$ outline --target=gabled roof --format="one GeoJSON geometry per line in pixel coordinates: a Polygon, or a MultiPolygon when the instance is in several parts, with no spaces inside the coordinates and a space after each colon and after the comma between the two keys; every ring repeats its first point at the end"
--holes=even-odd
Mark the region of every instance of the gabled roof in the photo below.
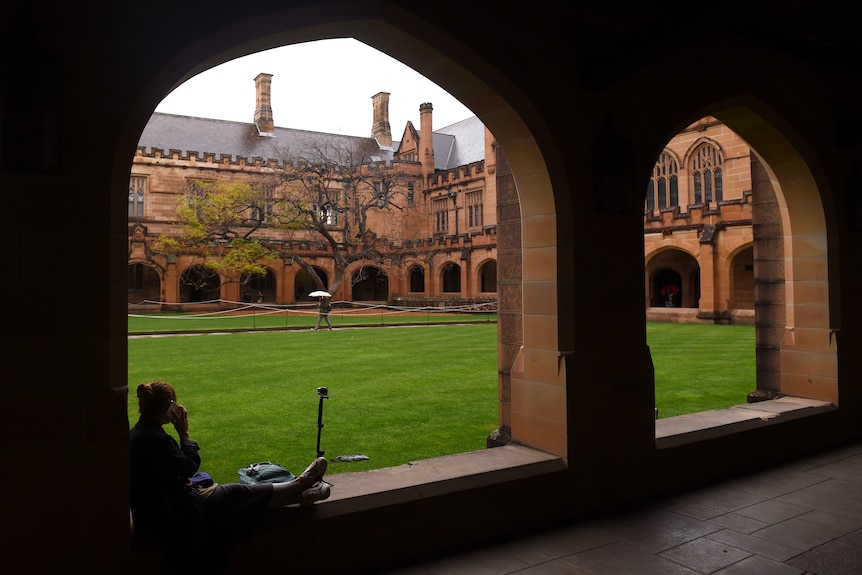
{"type": "Polygon", "coordinates": [[[485,159],[484,126],[476,115],[433,132],[433,143],[435,163],[435,170],[447,170],[485,159]]]}
{"type": "MultiPolygon", "coordinates": [[[[255,124],[160,113],[154,113],[140,137],[138,146],[149,152],[156,148],[166,151],[179,150],[183,153],[194,152],[215,154],[217,159],[223,156],[229,156],[234,160],[239,157],[249,158],[258,157],[268,160],[281,160],[286,157],[300,155],[312,143],[339,149],[358,144],[377,144],[373,137],[367,138],[275,127],[274,135],[259,135],[255,124]]],[[[392,157],[392,149],[378,147],[380,156],[388,162],[392,157]]]]}

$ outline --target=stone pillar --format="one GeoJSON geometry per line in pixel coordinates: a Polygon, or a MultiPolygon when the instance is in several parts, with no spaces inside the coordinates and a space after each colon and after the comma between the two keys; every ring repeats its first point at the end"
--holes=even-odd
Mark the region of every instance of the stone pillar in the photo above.
{"type": "Polygon", "coordinates": [[[179,279],[176,261],[176,255],[171,254],[166,257],[167,262],[162,280],[163,284],[161,290],[161,300],[166,304],[178,304],[180,300],[179,287],[179,279]]]}
{"type": "MultiPolygon", "coordinates": [[[[715,231],[714,226],[708,226],[701,232],[700,239],[700,255],[698,262],[700,269],[700,298],[698,303],[699,311],[698,317],[715,317],[716,306],[715,301],[715,283],[716,279],[715,274],[715,252],[713,244],[714,235],[715,231]]],[[[687,283],[684,278],[684,285],[687,283]]],[[[688,289],[694,289],[693,286],[688,289]]]]}
{"type": "Polygon", "coordinates": [[[520,204],[513,175],[503,150],[495,145],[498,237],[497,257],[498,261],[497,291],[498,295],[498,329],[499,337],[498,358],[499,371],[498,378],[499,428],[488,437],[487,446],[506,444],[511,438],[512,406],[512,371],[523,372],[523,319],[522,244],[520,204]]]}
{"type": "Polygon", "coordinates": [[[781,344],[786,328],[785,296],[784,235],[778,203],[768,175],[755,155],[751,154],[752,205],[755,298],[756,356],[757,389],[748,395],[749,402],[774,398],[780,391],[780,364],[781,344]]]}

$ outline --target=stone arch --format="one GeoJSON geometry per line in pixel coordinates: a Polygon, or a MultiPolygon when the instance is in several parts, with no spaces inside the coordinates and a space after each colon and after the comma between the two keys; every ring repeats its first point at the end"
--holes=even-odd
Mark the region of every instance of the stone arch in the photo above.
{"type": "Polygon", "coordinates": [[[454,294],[461,295],[463,288],[461,280],[461,274],[462,268],[459,263],[451,260],[447,260],[441,264],[439,268],[441,293],[450,295],[454,294]]]}
{"type": "Polygon", "coordinates": [[[389,301],[389,289],[390,285],[388,272],[380,267],[373,265],[362,265],[354,267],[350,272],[351,292],[351,299],[354,301],[389,301]]]}
{"type": "Polygon", "coordinates": [[[739,247],[727,256],[727,273],[729,288],[728,308],[731,313],[740,310],[753,310],[755,306],[755,282],[753,264],[754,260],[754,248],[752,243],[748,243],[739,247]]]}
{"type": "Polygon", "coordinates": [[[129,261],[129,267],[127,280],[128,304],[133,305],[142,305],[146,302],[163,302],[164,280],[164,270],[150,261],[141,259],[134,259],[129,261]]]}
{"type": "Polygon", "coordinates": [[[406,285],[410,294],[417,293],[425,294],[427,288],[426,281],[426,268],[420,264],[416,263],[408,266],[406,273],[406,285]]]}
{"type": "MultiPolygon", "coordinates": [[[[501,417],[501,424],[514,441],[560,455],[567,455],[566,366],[560,364],[560,349],[572,349],[574,333],[560,333],[559,325],[574,318],[572,309],[558,307],[557,243],[571,241],[573,231],[570,226],[558,230],[556,202],[555,188],[568,193],[563,157],[553,149],[543,120],[517,86],[504,80],[462,44],[441,41],[441,30],[403,10],[381,10],[374,4],[357,4],[345,18],[334,17],[328,2],[303,8],[300,18],[292,8],[273,9],[232,22],[230,34],[213,34],[207,37],[207,49],[182,51],[136,87],[137,103],[125,117],[125,140],[118,146],[112,182],[115,190],[127,187],[129,159],[152,110],[174,87],[202,71],[241,56],[282,45],[329,38],[352,37],[394,57],[440,85],[470,108],[487,126],[504,155],[519,202],[517,261],[516,290],[530,297],[517,297],[505,340],[501,336],[500,378],[517,381],[522,393],[512,396],[501,417]],[[525,370],[525,365],[558,365],[556,369],[525,370]],[[517,413],[517,424],[511,421],[509,413],[517,413]],[[549,161],[557,168],[549,170],[549,161]]],[[[126,223],[125,204],[114,216],[126,223]]],[[[506,318],[499,319],[503,329],[506,318]]]]}
{"type": "Polygon", "coordinates": [[[265,267],[266,271],[264,275],[259,275],[248,278],[243,278],[241,290],[243,302],[277,302],[278,286],[277,274],[269,267],[265,267]]]}
{"type": "MultiPolygon", "coordinates": [[[[305,269],[300,267],[294,277],[294,295],[295,301],[314,301],[316,298],[311,298],[307,295],[318,288],[314,283],[311,276],[305,269]]],[[[329,286],[329,277],[327,273],[323,268],[316,266],[312,266],[320,278],[323,283],[325,288],[329,286]]]]}
{"type": "Polygon", "coordinates": [[[197,264],[186,267],[180,275],[180,284],[179,288],[180,298],[180,303],[196,303],[213,302],[220,299],[220,292],[222,283],[218,272],[201,264],[197,264]]]}
{"type": "Polygon", "coordinates": [[[697,307],[700,293],[699,278],[699,264],[696,257],[685,250],[674,248],[667,248],[655,253],[650,257],[647,267],[650,288],[649,305],[653,307],[697,307]],[[668,298],[667,290],[672,292],[668,298]]]}
{"type": "MultiPolygon", "coordinates": [[[[833,325],[833,317],[838,317],[838,298],[830,298],[831,292],[836,289],[830,279],[838,277],[837,258],[830,259],[828,253],[831,237],[837,233],[836,215],[825,212],[823,195],[829,191],[818,183],[822,176],[822,167],[810,160],[816,156],[808,149],[807,143],[798,139],[792,130],[777,128],[782,125],[780,116],[759,101],[749,99],[743,104],[730,105],[713,114],[744,139],[763,168],[769,183],[774,189],[782,231],[783,305],[784,326],[780,336],[772,336],[779,347],[779,390],[782,394],[838,402],[837,341],[833,333],[841,326],[833,325]]],[[[776,332],[775,326],[758,326],[758,336],[776,332]]],[[[772,266],[776,262],[760,261],[759,255],[754,262],[755,266],[772,266]]],[[[758,388],[761,389],[761,378],[758,372],[758,388]]],[[[759,297],[754,304],[760,306],[759,297]]]]}
{"type": "Polygon", "coordinates": [[[476,278],[477,290],[478,294],[497,293],[497,260],[493,258],[488,258],[479,262],[475,267],[474,277],[476,278]]]}

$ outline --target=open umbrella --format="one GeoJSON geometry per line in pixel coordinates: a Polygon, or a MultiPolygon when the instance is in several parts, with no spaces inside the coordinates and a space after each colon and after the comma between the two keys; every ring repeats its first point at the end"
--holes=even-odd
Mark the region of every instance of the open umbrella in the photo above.
{"type": "Polygon", "coordinates": [[[317,290],[318,291],[314,291],[309,294],[310,297],[332,297],[331,294],[325,291],[317,290]]]}

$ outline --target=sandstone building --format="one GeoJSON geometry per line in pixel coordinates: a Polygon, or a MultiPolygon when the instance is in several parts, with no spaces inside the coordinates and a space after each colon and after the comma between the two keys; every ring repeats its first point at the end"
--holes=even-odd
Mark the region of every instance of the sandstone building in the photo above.
{"type": "Polygon", "coordinates": [[[257,100],[254,122],[246,124],[155,113],[143,133],[134,159],[129,188],[129,303],[140,309],[152,301],[169,305],[214,301],[239,302],[253,294],[257,300],[280,304],[302,301],[315,289],[330,288],[335,275],[333,251],[323,234],[344,243],[351,215],[349,209],[340,210],[336,199],[343,182],[336,176],[327,185],[332,188],[322,206],[315,205],[326,225],[323,233],[263,226],[252,233],[267,240],[280,257],[267,263],[267,272],[243,282],[213,276],[202,287],[198,271],[209,258],[187,250],[176,254],[160,253],[152,248],[159,235],[177,235],[180,231],[176,208],[200,181],[222,180],[266,187],[268,178],[302,156],[287,157],[291,150],[369,150],[362,160],[367,172],[381,165],[379,176],[373,175],[361,185],[377,187],[398,173],[400,196],[388,188],[379,203],[367,211],[368,228],[385,240],[381,249],[391,255],[397,253],[397,264],[358,258],[345,269],[347,280],[336,284],[334,300],[388,302],[415,305],[496,300],[496,179],[486,177],[486,156],[494,157],[492,137],[475,116],[435,132],[430,103],[420,105],[420,129],[407,122],[401,140],[394,143],[389,128],[387,92],[374,95],[372,137],[364,138],[317,133],[275,127],[272,108],[268,105],[271,76],[263,73],[256,78],[257,100]],[[324,282],[318,287],[311,280],[312,269],[324,282]]]}
{"type": "MultiPolygon", "coordinates": [[[[198,181],[215,179],[264,185],[273,172],[284,168],[286,150],[326,146],[370,149],[364,161],[384,164],[384,174],[401,173],[407,177],[405,196],[368,211],[369,227],[387,238],[387,249],[404,255],[395,265],[358,259],[345,270],[349,279],[334,293],[335,300],[384,302],[400,305],[442,305],[496,300],[497,250],[496,142],[476,116],[434,131],[432,103],[419,106],[419,130],[409,121],[400,140],[393,141],[388,114],[389,93],[374,95],[371,137],[363,138],[276,128],[270,103],[271,74],[257,76],[255,122],[247,124],[154,113],[136,150],[129,187],[129,304],[136,310],[158,307],[182,308],[185,303],[257,301],[284,305],[304,300],[313,289],[328,288],[334,273],[332,251],[318,233],[266,228],[254,231],[274,243],[280,257],[268,262],[266,274],[239,284],[214,276],[203,288],[194,272],[208,259],[196,253],[163,254],[152,250],[158,236],[178,233],[176,208],[198,181]],[[325,285],[317,287],[299,261],[314,268],[325,285]]],[[[656,162],[646,195],[644,224],[646,305],[649,320],[754,323],[754,289],[750,150],[743,140],[715,118],[704,117],[670,140],[656,162]]],[[[328,233],[343,230],[349,214],[325,205],[328,233]]]]}
{"type": "Polygon", "coordinates": [[[245,11],[232,2],[182,3],[154,11],[135,3],[13,1],[0,22],[4,52],[0,98],[0,188],[4,193],[2,288],[9,304],[1,337],[5,356],[1,386],[6,425],[1,449],[8,499],[1,512],[7,528],[3,572],[56,572],[79,568],[92,573],[152,572],[147,555],[129,544],[127,339],[129,243],[128,184],[136,148],[156,105],[176,86],[201,71],[255,51],[317,39],[352,37],[394,56],[445,89],[474,111],[496,139],[499,426],[511,439],[506,445],[385,472],[340,478],[337,495],[308,511],[277,510],[234,559],[244,572],[262,558],[285,553],[292,571],[332,574],[384,572],[394,565],[543,529],[792,461],[862,437],[862,265],[862,214],[859,128],[862,123],[860,41],[853,19],[831,4],[747,2],[744,7],[686,4],[540,2],[525,10],[503,10],[498,3],[437,1],[433,6],[403,1],[260,0],[245,11]],[[752,218],[755,324],[769,351],[757,384],[785,397],[714,414],[692,414],[685,429],[670,430],[654,419],[654,370],[646,333],[647,300],[644,237],[644,193],[657,159],[673,135],[711,115],[738,134],[752,149],[752,211],[760,211],[760,184],[771,188],[777,200],[752,218]],[[47,487],[33,472],[50,464],[63,478],[47,487]]]}

